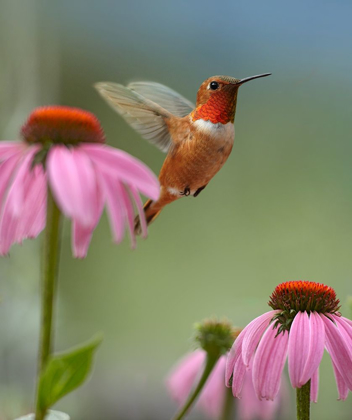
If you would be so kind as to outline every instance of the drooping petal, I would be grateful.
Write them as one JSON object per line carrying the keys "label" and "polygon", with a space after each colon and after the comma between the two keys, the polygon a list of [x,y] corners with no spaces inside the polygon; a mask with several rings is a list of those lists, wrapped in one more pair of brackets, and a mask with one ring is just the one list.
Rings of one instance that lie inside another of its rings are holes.
{"label": "drooping petal", "polygon": [[300,381],[308,356],[309,350],[310,334],[309,317],[307,312],[301,312],[299,311],[295,317],[290,328],[288,352],[288,362],[289,374],[292,386],[295,388],[300,387]]}
{"label": "drooping petal", "polygon": [[325,333],[324,324],[319,315],[312,311],[309,317],[307,312],[298,312],[292,323],[289,336],[288,361],[289,372],[291,383],[294,388],[301,387],[307,383],[317,369],[321,361],[323,355],[325,342]]}
{"label": "drooping petal", "polygon": [[16,236],[16,242],[21,242],[23,239],[36,237],[44,229],[46,222],[46,208],[47,186],[46,176],[41,165],[37,165],[30,170],[26,177],[27,178],[24,183],[24,199],[22,213],[20,218]]}
{"label": "drooping petal", "polygon": [[202,368],[206,358],[206,353],[202,350],[196,350],[182,359],[175,367],[168,376],[166,383],[168,389],[173,399],[180,405],[184,404],[197,378],[202,372]]}
{"label": "drooping petal", "polygon": [[210,375],[203,389],[199,398],[198,404],[209,417],[216,419],[220,417],[224,406],[225,394],[228,391],[224,385],[223,378],[225,369],[226,361],[226,356],[221,356]]}
{"label": "drooping petal", "polygon": [[332,359],[332,364],[336,382],[338,391],[338,395],[339,395],[338,399],[340,400],[344,400],[347,398],[349,390],[347,385],[340,373]]}
{"label": "drooping petal", "polygon": [[228,354],[225,373],[225,385],[229,387],[229,382],[233,374],[235,364],[240,357],[242,364],[243,362],[243,351],[242,349],[243,343],[248,331],[252,332],[251,333],[250,338],[246,340],[247,344],[247,349],[244,353],[247,355],[247,359],[253,354],[248,350],[248,346],[253,340],[251,338],[258,327],[260,328],[261,324],[266,322],[272,318],[278,311],[269,311],[251,321],[241,332],[236,339],[230,350]]}
{"label": "drooping petal", "polygon": [[246,333],[246,328],[243,329],[234,342],[228,354],[226,363],[225,372],[225,385],[229,387],[230,386],[231,377],[233,376],[234,368],[238,360],[244,365],[243,363],[242,356],[242,345],[244,337]]}
{"label": "drooping petal", "polygon": [[96,199],[95,206],[94,223],[90,226],[85,226],[81,224],[79,220],[72,220],[72,248],[74,257],[82,259],[86,257],[93,233],[93,232],[101,217],[102,212],[104,207],[104,196],[102,184],[100,181],[99,174],[97,174],[97,178],[98,182],[96,186]]}
{"label": "drooping petal", "polygon": [[312,376],[317,370],[319,366],[323,356],[325,344],[325,328],[321,318],[316,312],[311,312],[309,319],[310,332],[309,343],[309,349],[305,365],[302,374],[300,378],[300,386],[303,386]]}
{"label": "drooping petal", "polygon": [[345,321],[348,325],[352,327],[352,320],[349,319],[342,316],[338,318],[341,319]]}
{"label": "drooping petal", "polygon": [[113,234],[113,238],[115,243],[120,243],[124,237],[125,227],[126,210],[123,201],[121,197],[121,186],[120,182],[113,179],[107,174],[101,173],[99,178],[102,189],[105,197],[110,224]]}
{"label": "drooping petal", "polygon": [[87,144],[80,146],[90,157],[96,164],[100,170],[115,177],[130,186],[134,186],[138,190],[146,196],[154,200],[158,199],[160,192],[160,187],[158,179],[154,174],[144,163],[124,152],[105,145]]}
{"label": "drooping petal", "polygon": [[238,401],[236,401],[238,418],[241,420],[251,420],[255,419],[266,420],[271,420],[275,418],[275,414],[278,410],[281,398],[281,395],[274,399],[274,401],[266,400],[260,401],[257,397],[253,386],[252,377],[252,370],[251,365],[246,372],[242,391],[240,397]]}
{"label": "drooping petal", "polygon": [[245,376],[247,369],[247,368],[243,362],[243,360],[241,354],[239,354],[239,356],[235,361],[234,368],[233,366],[232,387],[232,392],[233,396],[239,398],[242,390]]}
{"label": "drooping petal", "polygon": [[12,179],[14,176],[21,160],[21,158],[20,153],[16,155],[12,156],[5,161],[0,165],[0,201],[2,201],[5,193],[9,189]]}
{"label": "drooping petal", "polygon": [[141,226],[141,234],[142,238],[146,238],[148,233],[147,230],[147,225],[143,208],[143,204],[140,196],[138,193],[137,189],[133,186],[129,186],[129,189],[136,205]]}
{"label": "drooping petal", "polygon": [[94,228],[85,226],[80,224],[76,219],[72,223],[72,246],[74,257],[81,259],[86,257],[88,250],[89,245],[91,240]]}
{"label": "drooping petal", "polygon": [[345,341],[351,352],[352,354],[352,324],[348,323],[346,318],[340,317],[333,314],[329,316],[333,319],[338,326],[345,338]]}
{"label": "drooping petal", "polygon": [[319,382],[319,366],[313,374],[311,378],[310,399],[312,403],[313,402],[316,403],[318,398]]}
{"label": "drooping petal", "polygon": [[[35,169],[38,171],[38,184],[35,188],[42,189],[42,193],[38,192],[36,207],[36,216],[28,230],[28,237],[33,238],[37,236],[45,227],[46,223],[47,197],[47,176],[42,167],[37,166]],[[36,194],[34,192],[33,196]]]}
{"label": "drooping petal", "polygon": [[0,161],[6,160],[11,157],[15,155],[18,155],[26,152],[26,150],[28,147],[24,142],[14,141],[1,141],[0,144]]}
{"label": "drooping petal", "polygon": [[352,389],[352,367],[351,352],[349,347],[346,341],[346,337],[347,333],[342,328],[338,328],[338,325],[335,325],[329,318],[322,314],[320,314],[325,326],[326,346],[332,360],[344,381],[349,389]]}
{"label": "drooping petal", "polygon": [[254,388],[259,399],[263,399],[273,400],[279,391],[282,373],[287,354],[288,342],[288,333],[285,331],[276,336],[278,330],[270,325],[265,332],[259,344],[254,357],[253,366],[253,382]]}
{"label": "drooping petal", "polygon": [[30,170],[33,156],[38,149],[32,146],[27,152],[22,161],[18,165],[17,172],[14,174],[13,181],[10,187],[4,203],[0,218],[0,255],[7,254],[11,246],[17,240],[17,231],[21,215],[22,215],[24,199],[24,185],[26,177],[30,176]]}
{"label": "drooping petal", "polygon": [[50,149],[47,159],[47,168],[49,180],[55,199],[65,215],[76,220],[79,220],[81,225],[88,227],[92,227],[95,223],[97,192],[97,184],[95,171],[89,157],[83,152],[81,147],[72,148],[70,149],[63,145],[55,145]]}
{"label": "drooping petal", "polygon": [[270,311],[260,316],[255,319],[245,328],[246,332],[243,339],[242,349],[242,353],[243,363],[248,367],[254,351],[258,344],[262,335],[268,326],[271,320],[279,311]]}
{"label": "drooping petal", "polygon": [[131,245],[131,246],[133,250],[136,246],[136,240],[134,232],[134,211],[130,196],[128,194],[124,185],[121,185],[121,196],[124,203],[125,208],[126,212],[126,219],[128,230],[130,235]]}

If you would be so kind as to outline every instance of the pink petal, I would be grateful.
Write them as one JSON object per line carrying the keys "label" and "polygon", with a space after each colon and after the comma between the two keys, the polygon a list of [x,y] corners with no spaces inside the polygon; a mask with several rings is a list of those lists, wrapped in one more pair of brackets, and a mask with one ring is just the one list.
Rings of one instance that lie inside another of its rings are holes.
{"label": "pink petal", "polygon": [[100,219],[104,206],[104,194],[102,190],[102,185],[100,181],[99,174],[98,177],[98,183],[96,193],[96,198],[94,219],[94,223],[90,226],[85,226],[81,224],[79,220],[72,220],[72,248],[74,257],[81,259],[86,257],[93,233],[94,230]]}
{"label": "pink petal", "polygon": [[144,163],[124,152],[105,145],[90,144],[86,144],[81,146],[86,152],[97,166],[98,170],[116,178],[129,186],[133,186],[146,196],[154,200],[158,199],[160,192],[160,187],[158,179],[154,174]]}
{"label": "pink petal", "polygon": [[336,315],[330,315],[331,319],[337,324],[345,338],[346,343],[348,346],[352,354],[352,327],[346,318],[340,317]]}
{"label": "pink petal", "polygon": [[275,418],[275,414],[278,410],[281,397],[281,391],[278,397],[273,401],[268,401],[264,400],[260,401],[257,397],[253,386],[252,377],[252,371],[251,366],[246,373],[243,387],[240,398],[236,401],[238,417],[241,420],[251,420],[256,419],[267,420],[271,420]]}
{"label": "pink petal", "polygon": [[26,143],[19,141],[0,141],[0,161],[5,160],[15,155],[19,155],[26,152],[27,148],[32,146],[27,146]]}
{"label": "pink petal", "polygon": [[298,312],[296,315],[292,323],[289,335],[288,362],[289,374],[292,386],[295,388],[300,387],[300,379],[307,360],[309,349],[310,334],[309,319],[307,312]]}
{"label": "pink petal", "polygon": [[271,319],[280,311],[270,311],[260,316],[255,319],[245,328],[246,332],[243,340],[242,349],[242,353],[243,363],[248,367],[252,356],[254,351],[258,344],[262,335],[270,323]]}
{"label": "pink petal", "polygon": [[63,145],[55,145],[50,149],[47,159],[47,169],[50,183],[55,199],[65,215],[73,219],[78,220],[80,224],[90,228],[95,224],[97,195],[97,184],[95,172],[89,157],[81,150],[81,146],[70,149]]}
{"label": "pink petal", "polygon": [[21,157],[19,154],[10,157],[0,165],[0,200],[3,200],[3,197],[6,192],[9,188],[17,168],[17,167],[21,161]]}
{"label": "pink petal", "polygon": [[338,317],[341,319],[345,321],[348,325],[352,327],[352,321],[350,319],[340,316],[342,317]]}
{"label": "pink petal", "polygon": [[333,368],[336,382],[338,390],[339,398],[337,399],[342,400],[346,400],[349,390],[347,385],[336,366],[334,362],[332,361]]}
{"label": "pink petal", "polygon": [[312,376],[317,370],[319,366],[323,356],[325,344],[325,329],[324,324],[318,313],[311,311],[309,319],[310,333],[309,350],[307,359],[301,376],[300,381],[301,386],[308,382]]}
{"label": "pink petal", "polygon": [[121,184],[117,181],[113,180],[109,175],[105,174],[100,174],[99,178],[99,182],[101,186],[106,200],[107,210],[112,231],[115,243],[120,243],[124,236],[126,211],[123,200],[121,196],[122,192],[121,193],[122,188]]}
{"label": "pink petal", "polygon": [[131,199],[128,194],[126,190],[124,185],[121,185],[121,196],[124,203],[125,208],[126,212],[126,219],[131,241],[131,247],[134,249],[136,245],[136,240],[134,232],[134,211],[133,206],[131,202]]}
{"label": "pink petal", "polygon": [[316,403],[318,398],[319,380],[319,366],[314,373],[311,378],[310,399],[311,401],[312,402]]}
{"label": "pink petal", "polygon": [[238,397],[242,389],[246,367],[243,362],[242,357],[242,345],[244,337],[246,333],[246,327],[238,336],[235,341],[228,355],[225,368],[225,384],[228,388],[232,378],[232,392],[235,397]]}
{"label": "pink petal", "polygon": [[12,244],[18,239],[17,235],[17,231],[22,214],[24,201],[24,184],[26,179],[32,176],[30,170],[33,156],[36,152],[38,148],[31,147],[22,161],[19,163],[17,172],[14,176],[13,182],[9,189],[7,196],[5,200],[0,219],[0,236],[1,240],[0,245],[0,254],[2,255],[7,254]]}
{"label": "pink petal", "polygon": [[247,349],[245,352],[247,360],[252,354],[248,349],[248,347],[252,341],[253,334],[256,330],[256,328],[260,328],[262,322],[266,322],[267,319],[272,319],[278,311],[269,311],[251,321],[241,332],[238,336],[233,345],[228,355],[227,360],[225,375],[225,383],[227,387],[233,373],[234,367],[236,363],[238,358],[240,358],[243,364],[243,353],[242,349],[243,343],[249,329],[251,335],[246,341],[247,345]]}
{"label": "pink petal", "polygon": [[206,356],[206,353],[202,350],[197,350],[182,359],[171,372],[168,376],[166,383],[168,389],[173,399],[180,405],[184,404],[197,378],[201,375]]}
{"label": "pink petal", "polygon": [[253,384],[257,395],[259,399],[265,398],[263,399],[273,400],[279,391],[282,373],[286,358],[288,346],[288,339],[289,339],[287,331],[282,332],[276,337],[277,329],[269,326],[265,332],[259,344],[254,357],[253,366]]}
{"label": "pink petal", "polygon": [[323,355],[325,339],[324,325],[319,315],[313,312],[308,316],[307,312],[298,312],[292,323],[289,336],[288,359],[289,372],[291,383],[294,388],[301,387],[307,383],[317,369],[321,361]]}
{"label": "pink petal", "polygon": [[198,404],[208,416],[215,419],[219,418],[222,412],[226,393],[227,389],[224,385],[223,379],[225,370],[226,360],[226,356],[221,356],[208,379],[198,400]]}
{"label": "pink petal", "polygon": [[343,379],[349,389],[352,389],[352,367],[351,352],[348,343],[345,341],[348,340],[348,336],[346,332],[344,332],[343,328],[338,328],[329,318],[324,315],[320,315],[323,320],[325,326],[326,338],[326,348],[330,355],[332,360]]}
{"label": "pink petal", "polygon": [[225,385],[227,386],[231,386],[229,385],[232,375],[233,377],[234,368],[238,360],[244,365],[242,359],[242,345],[244,337],[246,333],[246,328],[243,329],[234,342],[228,354],[226,363],[225,372]]}
{"label": "pink petal", "polygon": [[136,188],[130,185],[129,189],[136,205],[141,226],[141,234],[142,238],[146,238],[147,236],[147,225],[143,208],[143,204],[140,196]]}
{"label": "pink petal", "polygon": [[16,236],[16,241],[19,242],[26,238],[33,238],[39,235],[40,232],[44,229],[46,222],[46,211],[47,189],[47,184],[46,177],[42,165],[37,165],[27,174],[24,186],[24,200],[22,214],[20,218]]}
{"label": "pink petal", "polygon": [[235,362],[234,369],[233,367],[232,388],[232,392],[233,396],[239,398],[242,390],[245,376],[247,369],[243,362],[241,355],[239,356]]}
{"label": "pink petal", "polygon": [[72,243],[73,253],[75,258],[79,258],[81,259],[86,257],[93,232],[94,228],[81,225],[78,221],[74,220],[72,223]]}

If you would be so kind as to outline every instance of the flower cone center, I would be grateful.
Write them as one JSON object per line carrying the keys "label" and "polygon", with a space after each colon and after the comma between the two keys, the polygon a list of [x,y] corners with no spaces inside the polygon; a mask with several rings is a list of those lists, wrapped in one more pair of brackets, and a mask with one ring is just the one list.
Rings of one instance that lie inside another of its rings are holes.
{"label": "flower cone center", "polygon": [[104,143],[105,139],[104,133],[98,119],[90,112],[75,108],[60,106],[49,106],[35,109],[30,115],[28,119],[21,129],[21,134],[25,141],[32,143],[40,143],[44,144],[51,143],[61,143],[75,145],[84,142]]}
{"label": "flower cone center", "polygon": [[328,313],[332,314],[337,312],[340,306],[340,302],[336,297],[336,293],[331,287],[318,283],[306,281],[290,281],[278,285],[271,296],[268,304],[275,310],[281,310],[287,312],[292,312],[305,311],[309,313],[313,311],[320,313]]}

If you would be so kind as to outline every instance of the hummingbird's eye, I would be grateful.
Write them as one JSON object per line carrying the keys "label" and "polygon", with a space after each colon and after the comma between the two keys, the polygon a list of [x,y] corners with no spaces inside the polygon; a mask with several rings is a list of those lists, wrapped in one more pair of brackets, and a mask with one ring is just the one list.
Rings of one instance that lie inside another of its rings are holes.
{"label": "hummingbird's eye", "polygon": [[219,83],[215,81],[211,81],[213,82],[210,82],[209,87],[211,90],[215,90],[219,88]]}

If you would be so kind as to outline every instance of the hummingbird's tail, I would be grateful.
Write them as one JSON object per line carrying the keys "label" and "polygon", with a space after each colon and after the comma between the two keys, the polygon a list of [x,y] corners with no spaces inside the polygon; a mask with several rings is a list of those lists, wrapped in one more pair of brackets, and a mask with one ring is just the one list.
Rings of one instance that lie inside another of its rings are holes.
{"label": "hummingbird's tail", "polygon": [[[160,198],[156,201],[151,200],[149,199],[144,205],[144,212],[147,225],[151,224],[157,217],[165,206],[178,198],[179,197],[169,193],[161,194]],[[134,223],[134,233],[137,235],[141,235],[142,231],[141,221],[139,215],[136,215]]]}

